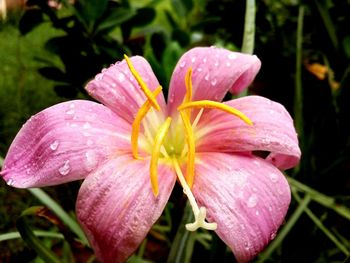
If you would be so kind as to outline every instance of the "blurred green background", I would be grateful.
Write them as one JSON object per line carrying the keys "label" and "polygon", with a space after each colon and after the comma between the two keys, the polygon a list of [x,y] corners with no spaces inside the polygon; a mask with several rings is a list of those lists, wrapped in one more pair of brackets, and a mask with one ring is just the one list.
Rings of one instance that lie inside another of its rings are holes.
{"label": "blurred green background", "polygon": [[[350,255],[350,28],[350,0],[344,0],[262,0],[255,3],[256,13],[252,11],[255,31],[254,52],[262,61],[262,69],[249,89],[249,94],[258,94],[279,102],[285,106],[294,118],[298,132],[303,155],[299,168],[287,172],[292,191],[293,198],[286,221],[277,237],[263,253],[257,258],[255,262],[346,262]],[[179,57],[191,47],[216,45],[237,51],[241,51],[245,26],[246,1],[230,0],[155,0],[151,1],[105,0],[49,1],[29,0],[25,3],[6,1],[8,8],[0,13],[0,155],[4,157],[11,142],[22,125],[30,116],[51,105],[74,98],[90,99],[82,87],[103,68],[123,58],[123,54],[146,56],[163,87],[167,87],[173,69]],[[224,244],[212,233],[204,232],[194,233],[183,239],[176,238],[183,230],[180,223],[182,215],[175,211],[174,206],[184,209],[184,202],[169,204],[162,218],[130,262],[175,262],[174,257],[183,262],[231,262],[235,259]],[[24,209],[42,203],[26,190],[17,190],[9,187],[0,181],[0,262],[43,262],[20,238],[10,239],[2,235],[16,230],[16,220]],[[68,262],[93,262],[92,252],[87,248],[77,247],[60,239],[45,238],[44,243]],[[68,213],[74,216],[74,205],[79,182],[45,189]],[[58,233],[60,228],[42,220],[31,220],[35,228]],[[173,256],[184,244],[186,249]]]}

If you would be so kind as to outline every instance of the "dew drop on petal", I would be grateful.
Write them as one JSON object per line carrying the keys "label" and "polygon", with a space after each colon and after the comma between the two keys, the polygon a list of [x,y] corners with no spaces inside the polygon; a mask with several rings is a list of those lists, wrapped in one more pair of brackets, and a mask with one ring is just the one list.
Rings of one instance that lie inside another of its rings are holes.
{"label": "dew drop on petal", "polygon": [[257,196],[254,194],[253,194],[248,198],[247,202],[247,206],[251,208],[255,207],[257,204]]}
{"label": "dew drop on petal", "polygon": [[193,58],[192,56],[191,61],[193,64],[196,60],[196,58],[194,57]]}
{"label": "dew drop on petal", "polygon": [[118,79],[121,83],[122,82],[125,80],[125,77],[123,73],[119,73],[118,75]]}
{"label": "dew drop on petal", "polygon": [[204,79],[207,81],[209,80],[209,74],[207,74]]}
{"label": "dew drop on petal", "polygon": [[217,80],[215,78],[211,80],[211,85],[214,86],[217,84]]}
{"label": "dew drop on petal", "polygon": [[230,53],[228,56],[229,59],[233,60],[237,58],[237,55],[233,53]]}
{"label": "dew drop on petal", "polygon": [[197,71],[200,72],[204,69],[201,68],[197,68]]}
{"label": "dew drop on petal", "polygon": [[272,182],[276,183],[277,181],[278,183],[278,175],[275,173],[270,173],[269,176]]}
{"label": "dew drop on petal", "polygon": [[270,235],[270,240],[276,239],[275,238],[277,234],[274,230]]}
{"label": "dew drop on petal", "polygon": [[93,141],[89,139],[88,139],[86,143],[87,146],[89,146],[93,145]]}
{"label": "dew drop on petal", "polygon": [[97,81],[101,81],[103,78],[104,74],[103,73],[99,73],[101,74],[97,74],[95,77],[96,82]]}
{"label": "dew drop on petal", "polygon": [[203,63],[206,63],[207,62],[207,58],[205,57],[202,59]]}
{"label": "dew drop on petal", "polygon": [[89,122],[85,122],[87,123],[84,123],[83,127],[84,129],[88,129],[92,127],[91,126]]}
{"label": "dew drop on petal", "polygon": [[95,151],[90,150],[85,153],[85,162],[84,160],[85,167],[88,172],[92,171],[96,166],[98,161]]}
{"label": "dew drop on petal", "polygon": [[15,182],[11,177],[6,183],[9,185],[7,186],[13,186]]}
{"label": "dew drop on petal", "polygon": [[71,168],[70,165],[70,161],[68,160],[66,160],[62,166],[58,169],[58,172],[62,175],[66,175],[70,172]]}
{"label": "dew drop on petal", "polygon": [[229,67],[231,66],[231,62],[226,62],[226,66]]}
{"label": "dew drop on petal", "polygon": [[57,149],[59,145],[59,141],[57,140],[53,141],[50,145],[50,149],[53,151],[57,150]]}
{"label": "dew drop on petal", "polygon": [[180,68],[184,68],[186,64],[186,61],[182,61],[180,64]]}

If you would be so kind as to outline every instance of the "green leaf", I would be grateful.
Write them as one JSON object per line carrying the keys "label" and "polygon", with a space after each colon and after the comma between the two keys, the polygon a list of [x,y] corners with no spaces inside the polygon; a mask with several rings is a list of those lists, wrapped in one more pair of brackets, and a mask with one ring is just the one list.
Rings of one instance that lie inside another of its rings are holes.
{"label": "green leaf", "polygon": [[[35,236],[40,237],[52,238],[57,239],[64,239],[64,236],[61,234],[48,231],[34,230],[33,232]],[[21,236],[19,232],[9,232],[0,235],[0,242],[6,241],[14,239],[18,239],[22,237]]]}
{"label": "green leaf", "polygon": [[190,258],[191,257],[185,253],[192,250],[187,247],[189,246],[193,246],[194,244],[194,239],[190,236],[195,235],[195,232],[186,231],[185,224],[193,221],[194,219],[192,209],[188,201],[184,211],[184,214],[181,221],[173,242],[171,248],[168,258],[167,263],[189,263]]}
{"label": "green leaf", "polygon": [[136,13],[132,19],[129,22],[132,26],[137,27],[144,26],[152,22],[154,19],[156,15],[156,13],[154,9],[150,7],[146,7],[138,9],[137,9]]}
{"label": "green leaf", "polygon": [[40,201],[57,215],[64,224],[69,227],[71,231],[77,235],[82,243],[86,245],[88,242],[86,238],[84,233],[77,222],[68,215],[60,205],[41,189],[37,188],[28,189],[28,191],[32,194]]}
{"label": "green leaf", "polygon": [[81,19],[83,19],[88,30],[91,32],[97,20],[103,15],[107,8],[108,0],[79,0],[76,5],[76,9],[77,11],[80,15]]}
{"label": "green leaf", "polygon": [[108,12],[102,19],[96,27],[96,32],[99,32],[104,31],[104,32],[112,30],[124,22],[135,16],[136,12],[135,10],[124,8],[111,8]]}
{"label": "green leaf", "polygon": [[246,8],[245,17],[244,30],[242,48],[242,53],[253,54],[254,49],[255,33],[255,14],[256,10],[255,5],[255,0],[246,0]]}
{"label": "green leaf", "polygon": [[41,10],[39,9],[30,9],[26,11],[21,18],[19,24],[19,29],[22,35],[23,34],[24,35],[28,33],[34,29],[36,27],[43,22],[43,14]]}
{"label": "green leaf", "polygon": [[194,5],[192,0],[173,0],[171,1],[173,8],[173,10],[178,13],[177,14],[179,18],[183,18],[187,16],[191,11],[192,10]]}
{"label": "green leaf", "polygon": [[164,69],[167,80],[165,84],[168,86],[171,76],[176,64],[180,57],[183,53],[183,49],[181,48],[177,42],[171,42],[165,49],[163,54],[162,61],[163,69]]}
{"label": "green leaf", "polygon": [[22,238],[26,243],[26,244],[37,252],[40,258],[41,258],[46,262],[55,263],[59,263],[61,262],[59,258],[50,250],[35,236],[33,231],[26,221],[26,217],[29,216],[34,216],[41,212],[44,208],[42,207],[31,207],[22,212],[21,216],[17,219],[16,224],[16,226]]}

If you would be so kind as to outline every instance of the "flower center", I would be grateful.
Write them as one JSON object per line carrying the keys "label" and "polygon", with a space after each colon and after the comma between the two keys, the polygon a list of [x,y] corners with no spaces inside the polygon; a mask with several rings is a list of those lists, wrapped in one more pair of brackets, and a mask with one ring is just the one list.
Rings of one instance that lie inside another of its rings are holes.
{"label": "flower center", "polygon": [[[188,69],[185,78],[186,93],[182,103],[177,109],[180,117],[178,117],[173,121],[171,117],[167,117],[165,121],[161,124],[161,118],[153,110],[160,111],[160,107],[156,99],[162,89],[161,85],[152,92],[147,86],[132,64],[129,58],[125,55],[125,59],[131,72],[137,81],[140,87],[147,99],[136,114],[132,127],[131,140],[132,152],[134,159],[144,159],[139,154],[139,147],[147,152],[151,155],[150,164],[150,180],[154,196],[157,197],[159,193],[158,180],[158,165],[159,159],[169,164],[173,167],[184,192],[188,198],[194,214],[195,222],[186,225],[187,230],[194,231],[200,227],[210,230],[216,230],[217,223],[209,223],[205,221],[206,215],[206,207],[198,207],[198,205],[191,190],[193,185],[195,173],[195,156],[196,140],[194,131],[205,108],[214,108],[236,116],[245,122],[249,125],[253,124],[251,120],[238,110],[222,103],[208,100],[196,101],[192,101],[192,68]],[[139,146],[139,139],[141,123],[143,127],[143,134],[146,139],[142,140],[143,144]],[[191,120],[192,109],[200,109],[192,123]],[[186,162],[186,176],[184,176],[180,165]],[[171,132],[168,131],[171,126]]]}

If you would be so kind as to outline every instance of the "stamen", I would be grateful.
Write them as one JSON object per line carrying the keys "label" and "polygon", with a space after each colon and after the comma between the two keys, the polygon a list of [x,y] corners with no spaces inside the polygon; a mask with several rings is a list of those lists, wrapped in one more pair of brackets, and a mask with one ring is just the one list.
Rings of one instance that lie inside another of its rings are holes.
{"label": "stamen", "polygon": [[[193,91],[192,86],[192,68],[190,67],[187,72],[185,76],[185,80],[186,92],[184,99],[182,103],[187,103],[192,101],[192,95]],[[191,109],[188,109],[185,111],[189,119],[190,119],[191,115]]]}
{"label": "stamen", "polygon": [[[147,100],[140,108],[138,112],[137,113],[132,125],[131,141],[133,158],[137,159],[141,159],[138,154],[138,137],[140,130],[140,126],[143,119],[146,115],[152,106],[150,100]],[[162,89],[161,85],[156,89],[155,89],[153,93],[154,97],[158,96]]]}
{"label": "stamen", "polygon": [[195,221],[194,223],[186,224],[186,229],[189,231],[194,231],[201,227],[202,228],[209,230],[216,230],[217,226],[217,224],[215,223],[211,223],[205,222],[206,214],[206,209],[205,207],[201,207],[199,208],[194,197],[192,192],[187,184],[180,167],[177,160],[174,157],[172,160],[176,173],[184,192],[186,195],[192,208],[195,217]]}
{"label": "stamen", "polygon": [[190,67],[187,72],[185,78],[186,93],[184,99],[183,103],[186,103],[191,101],[192,99],[193,88],[192,87],[192,68]]}
{"label": "stamen", "polygon": [[158,185],[158,161],[160,153],[161,146],[162,146],[165,136],[166,136],[170,126],[171,122],[171,117],[168,117],[164,123],[159,129],[156,135],[155,140],[154,147],[152,153],[150,165],[150,177],[152,188],[153,194],[157,197],[159,192]]}
{"label": "stamen", "polygon": [[160,107],[155,97],[152,92],[147,86],[147,85],[139,74],[134,67],[131,61],[127,55],[124,55],[124,57],[129,68],[131,72],[136,79],[141,88],[145,95],[151,103],[154,108],[158,111],[160,110]]}
{"label": "stamen", "polygon": [[188,151],[187,156],[187,162],[186,181],[190,188],[192,188],[194,179],[195,169],[195,142],[193,132],[190,121],[188,115],[181,111],[180,110],[180,114],[184,125],[186,135],[187,147]]}
{"label": "stamen", "polygon": [[186,103],[181,104],[178,108],[178,110],[184,110],[190,108],[213,108],[218,109],[236,116],[242,120],[249,125],[253,125],[253,122],[244,114],[240,111],[236,109],[225,104],[213,101],[207,100],[202,100],[200,101],[194,101]]}

